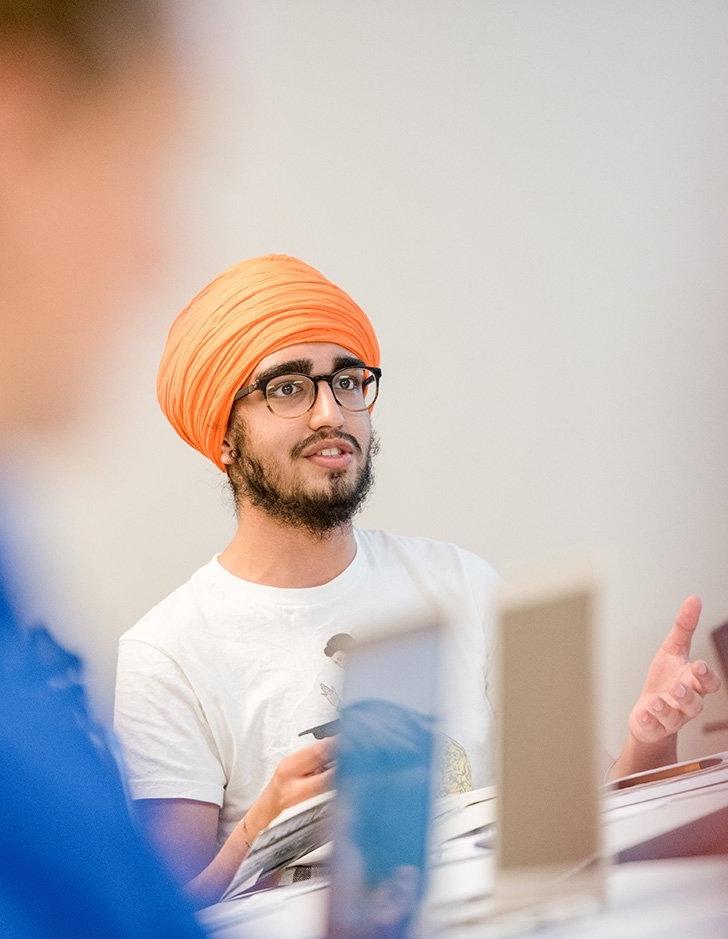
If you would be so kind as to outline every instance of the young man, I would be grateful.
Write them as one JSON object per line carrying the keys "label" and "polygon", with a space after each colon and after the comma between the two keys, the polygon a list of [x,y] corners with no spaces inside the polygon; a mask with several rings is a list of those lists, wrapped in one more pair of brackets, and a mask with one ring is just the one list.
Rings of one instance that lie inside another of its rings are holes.
{"label": "young man", "polygon": [[[172,859],[200,902],[212,902],[224,889],[254,837],[282,807],[329,784],[324,740],[295,754],[301,731],[334,720],[343,669],[325,650],[343,634],[354,638],[401,623],[437,617],[445,628],[444,789],[453,791],[483,784],[488,769],[491,714],[487,696],[493,598],[497,577],[483,560],[450,544],[355,529],[351,522],[372,484],[372,460],[377,448],[370,417],[379,389],[379,347],[369,319],[350,297],[313,268],[293,258],[275,255],[242,262],[219,276],[193,299],[171,327],[160,370],[157,393],[163,410],[180,435],[227,473],[235,494],[238,524],[232,543],[121,638],[115,724],[126,750],[133,791],[152,823],[163,851]],[[630,739],[616,767],[620,774],[674,759],[676,729],[700,710],[702,696],[719,684],[706,665],[687,661],[690,636],[697,622],[699,603],[690,599],[652,666],[646,687],[630,719]]]}

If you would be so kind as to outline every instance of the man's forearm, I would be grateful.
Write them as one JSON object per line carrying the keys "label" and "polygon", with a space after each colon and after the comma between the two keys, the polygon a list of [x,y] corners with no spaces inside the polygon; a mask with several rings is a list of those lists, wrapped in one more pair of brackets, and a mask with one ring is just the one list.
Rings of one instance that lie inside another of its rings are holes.
{"label": "man's forearm", "polygon": [[200,907],[217,902],[227,888],[255,838],[283,809],[320,794],[330,788],[333,782],[333,770],[330,766],[331,758],[331,740],[322,740],[301,749],[283,759],[278,765],[271,779],[262,792],[245,814],[211,862],[185,886],[196,906]]}
{"label": "man's forearm", "polygon": [[268,808],[264,793],[248,811],[236,826],[211,862],[197,875],[186,884],[186,891],[197,909],[216,903],[230,884],[236,872],[248,853],[252,842],[276,813]]}
{"label": "man's forearm", "polygon": [[638,741],[630,734],[621,752],[619,757],[610,770],[608,776],[609,780],[645,771],[673,763],[677,761],[677,734],[672,735],[654,744],[648,744]]}
{"label": "man's forearm", "polygon": [[186,891],[197,909],[216,903],[227,888],[240,865],[248,853],[249,846],[240,822],[233,831],[210,863],[196,876],[186,884]]}

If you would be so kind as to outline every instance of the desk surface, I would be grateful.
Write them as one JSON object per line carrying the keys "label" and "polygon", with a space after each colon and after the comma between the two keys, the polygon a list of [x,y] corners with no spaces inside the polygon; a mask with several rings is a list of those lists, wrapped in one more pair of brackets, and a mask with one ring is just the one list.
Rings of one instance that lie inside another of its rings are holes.
{"label": "desk surface", "polygon": [[[728,935],[728,857],[637,861],[612,867],[608,873],[607,906],[597,912],[553,925],[535,919],[532,913],[509,917],[508,923],[488,924],[438,926],[437,933],[452,939],[514,935],[553,939],[589,935],[590,939],[601,937],[665,937]],[[324,881],[308,881],[219,904],[200,914],[204,926],[222,939],[269,937],[284,939],[316,939],[325,935],[328,888]],[[639,846],[677,830],[687,831],[702,819],[718,818],[728,829],[728,780],[685,791],[651,790],[639,804],[619,805],[608,800],[603,814],[605,854],[639,857]],[[435,915],[439,907],[487,911],[494,870],[494,854],[486,851],[433,867],[428,905]]]}
{"label": "desk surface", "polygon": [[[599,912],[548,926],[527,915],[513,918],[509,923],[481,924],[450,928],[447,932],[448,939],[486,939],[498,936],[517,936],[549,939],[622,939],[683,939],[694,936],[728,936],[728,859],[696,859],[631,863],[611,868],[608,879],[608,906]],[[271,939],[319,939],[324,935],[327,893],[324,887],[310,884],[280,888],[270,893],[228,903],[229,909],[206,923],[217,939]]]}
{"label": "desk surface", "polygon": [[648,861],[620,865],[610,868],[607,880],[607,902],[604,908],[594,913],[547,925],[532,914],[511,918],[508,922],[486,926],[479,924],[447,930],[448,939],[487,939],[491,937],[512,936],[533,937],[537,939],[632,939],[690,939],[694,937],[719,937],[728,935],[728,858],[693,859]]}

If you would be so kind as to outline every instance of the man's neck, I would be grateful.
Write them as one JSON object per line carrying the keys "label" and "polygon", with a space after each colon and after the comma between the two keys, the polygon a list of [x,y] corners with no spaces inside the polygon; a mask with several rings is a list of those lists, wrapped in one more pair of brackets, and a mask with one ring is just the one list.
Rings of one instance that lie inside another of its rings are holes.
{"label": "man's neck", "polygon": [[351,525],[335,530],[324,538],[276,521],[259,510],[245,507],[240,512],[236,534],[231,542],[220,555],[220,563],[229,572],[249,582],[284,588],[299,588],[319,586],[329,582],[345,570],[356,554],[356,543]]}

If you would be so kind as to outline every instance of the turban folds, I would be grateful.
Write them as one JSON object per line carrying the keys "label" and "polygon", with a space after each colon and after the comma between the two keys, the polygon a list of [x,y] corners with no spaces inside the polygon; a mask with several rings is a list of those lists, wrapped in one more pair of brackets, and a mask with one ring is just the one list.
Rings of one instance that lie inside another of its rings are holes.
{"label": "turban folds", "polygon": [[161,362],[156,385],[160,407],[178,434],[222,469],[221,449],[236,391],[249,383],[260,361],[272,353],[297,343],[324,342],[340,345],[369,365],[379,366],[379,347],[374,330],[365,313],[346,293],[313,268],[298,259],[282,255],[267,255],[238,263],[220,275],[198,293],[171,325]]}

